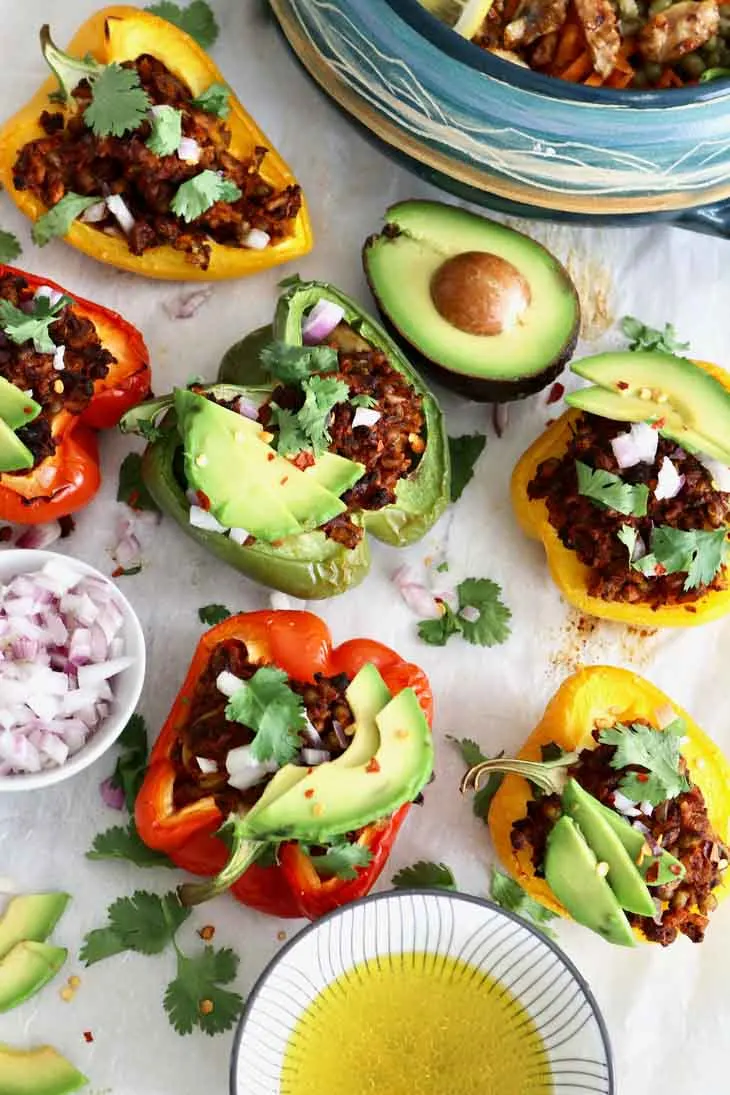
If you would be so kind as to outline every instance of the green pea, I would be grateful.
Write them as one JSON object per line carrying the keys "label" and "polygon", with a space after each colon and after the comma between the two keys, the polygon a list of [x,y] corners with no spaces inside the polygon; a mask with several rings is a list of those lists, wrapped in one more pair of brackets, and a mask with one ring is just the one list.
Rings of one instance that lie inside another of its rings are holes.
{"label": "green pea", "polygon": [[661,65],[655,62],[647,62],[643,67],[643,72],[651,85],[658,83],[661,78],[663,70]]}
{"label": "green pea", "polygon": [[691,78],[699,78],[705,70],[706,64],[698,53],[688,53],[678,61],[678,65],[685,74]]}

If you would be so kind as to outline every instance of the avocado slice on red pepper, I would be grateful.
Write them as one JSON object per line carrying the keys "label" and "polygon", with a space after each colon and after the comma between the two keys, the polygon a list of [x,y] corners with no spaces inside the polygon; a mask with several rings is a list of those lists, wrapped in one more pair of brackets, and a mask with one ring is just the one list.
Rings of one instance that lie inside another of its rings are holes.
{"label": "avocado slice on red pepper", "polygon": [[[448,505],[450,484],[448,444],[441,411],[434,397],[384,330],[347,296],[325,282],[295,282],[279,299],[272,328],[259,328],[229,350],[222,361],[219,377],[222,383],[199,390],[228,398],[241,395],[259,404],[267,399],[277,382],[266,373],[259,358],[261,349],[273,340],[302,345],[301,326],[305,314],[323,295],[341,306],[345,316],[333,338],[345,349],[382,349],[391,364],[422,397],[426,431],[426,448],[413,473],[399,482],[394,503],[376,511],[353,512],[352,519],[381,540],[395,546],[406,546],[423,537]],[[361,582],[370,568],[370,555],[367,535],[351,550],[315,530],[292,536],[272,544],[258,541],[243,547],[224,534],[200,529],[190,525],[181,443],[171,397],[164,397],[135,408],[121,423],[122,431],[141,433],[149,442],[143,457],[142,472],[146,486],[161,510],[174,518],[186,532],[236,569],[260,583],[302,599],[319,599],[339,594]]]}

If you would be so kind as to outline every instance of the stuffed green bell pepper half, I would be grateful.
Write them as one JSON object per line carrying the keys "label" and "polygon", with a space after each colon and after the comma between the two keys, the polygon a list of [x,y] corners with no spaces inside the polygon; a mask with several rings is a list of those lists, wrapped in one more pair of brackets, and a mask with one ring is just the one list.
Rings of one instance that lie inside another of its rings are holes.
{"label": "stuffed green bell pepper half", "polygon": [[440,409],[426,386],[382,328],[345,295],[326,283],[295,281],[279,299],[272,327],[255,331],[226,354],[216,384],[189,386],[137,407],[123,419],[122,430],[141,434],[149,441],[143,459],[143,481],[162,511],[173,517],[186,532],[232,566],[262,584],[305,600],[335,595],[361,582],[370,568],[368,533],[395,547],[418,541],[441,515],[449,500],[448,445]]}

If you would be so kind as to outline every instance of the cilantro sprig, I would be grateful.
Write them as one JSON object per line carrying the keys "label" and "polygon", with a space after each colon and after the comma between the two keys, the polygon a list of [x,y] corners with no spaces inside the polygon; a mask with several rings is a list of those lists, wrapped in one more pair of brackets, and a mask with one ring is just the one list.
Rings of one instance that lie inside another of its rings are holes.
{"label": "cilantro sprig", "polygon": [[457,501],[461,496],[466,486],[473,477],[476,464],[486,445],[486,436],[481,434],[474,434],[448,438],[451,473],[451,488],[450,495],[452,503]]}
{"label": "cilantro sprig", "polygon": [[231,613],[227,607],[221,604],[216,603],[212,603],[198,608],[198,616],[201,623],[211,626],[215,625],[230,617]]}
{"label": "cilantro sprig", "polygon": [[227,84],[215,82],[190,101],[192,106],[221,119],[226,119],[230,113],[230,101],[231,91]]}
{"label": "cilantro sprig", "polygon": [[8,338],[18,346],[32,340],[35,350],[39,353],[54,353],[56,345],[51,337],[49,327],[57,319],[66,306],[74,302],[69,296],[63,295],[53,304],[48,296],[37,296],[32,303],[32,310],[28,312],[23,311],[7,300],[0,300],[0,326]]}
{"label": "cilantro sprig", "polygon": [[112,62],[90,78],[92,97],[84,112],[84,120],[95,135],[101,137],[108,136],[121,137],[139,127],[146,118],[151,104],[148,96],[142,87],[137,71]]}
{"label": "cilantro sprig", "polygon": [[200,217],[219,201],[230,203],[238,200],[242,195],[240,188],[230,180],[226,179],[216,171],[206,169],[179,186],[171,202],[170,208],[173,213],[189,223]]}
{"label": "cilantro sprig", "polygon": [[581,461],[575,460],[578,484],[578,493],[588,498],[598,506],[611,509],[623,515],[646,516],[649,493],[647,484],[632,484],[624,482],[619,476],[602,469],[593,469]]}
{"label": "cilantro sprig", "polygon": [[17,259],[21,253],[22,249],[21,245],[16,236],[12,233],[4,230],[0,230],[0,263],[10,263]]}
{"label": "cilantro sprig", "polygon": [[612,768],[619,769],[636,766],[646,770],[641,772],[629,771],[621,778],[619,788],[626,797],[636,802],[646,801],[655,806],[690,789],[690,784],[680,768],[681,757],[680,740],[687,730],[683,722],[679,717],[661,731],[639,723],[628,726],[620,724],[600,732],[599,741],[603,744],[616,746],[610,762]]}
{"label": "cilantro sprig", "polygon": [[299,384],[315,374],[324,374],[338,370],[338,352],[332,347],[321,345],[309,347],[292,345],[278,340],[262,348],[259,356],[260,361],[273,378],[284,384]]}
{"label": "cilantro sprig", "polygon": [[33,241],[39,247],[45,246],[51,239],[66,236],[75,220],[90,207],[99,203],[102,199],[97,196],[84,196],[68,191],[59,201],[38,218],[34,224],[31,233]]}
{"label": "cilantro sprig", "polygon": [[515,879],[493,867],[491,878],[490,896],[493,902],[503,908],[516,914],[550,938],[555,938],[555,933],[547,926],[550,921],[556,918],[556,914],[542,905],[527,894]]}
{"label": "cilantro sprig", "polygon": [[149,491],[144,481],[142,473],[142,456],[138,453],[129,453],[120,464],[117,494],[117,500],[130,506],[133,510],[142,511],[159,512],[159,508]]}
{"label": "cilantro sprig", "polygon": [[431,645],[444,646],[450,637],[460,633],[469,643],[489,647],[503,643],[509,637],[511,612],[501,599],[502,588],[495,582],[489,579],[467,578],[456,587],[458,606],[456,613],[446,602],[442,604],[442,614],[439,618],[424,620],[418,624],[418,634],[423,641]]}
{"label": "cilantro sprig", "polygon": [[687,576],[684,585],[685,591],[711,584],[718,572],[727,562],[729,548],[726,529],[708,530],[682,530],[667,526],[657,526],[651,531],[650,552],[632,563],[633,568],[649,576],[654,576],[685,572]]}
{"label": "cilantro sprig", "polygon": [[146,10],[173,24],[182,30],[195,40],[202,48],[207,50],[215,44],[219,35],[219,27],[214,14],[209,4],[204,0],[193,0],[185,8],[169,0],[161,0],[161,2],[147,6]]}
{"label": "cilantro sprig", "polygon": [[182,111],[168,105],[161,105],[154,108],[150,121],[151,127],[151,133],[146,143],[148,148],[157,156],[169,156],[177,152],[182,136]]}
{"label": "cilantro sprig", "polygon": [[442,889],[454,892],[458,889],[452,869],[445,864],[426,861],[419,861],[411,865],[403,868],[394,875],[391,881],[394,888],[399,889]]}
{"label": "cilantro sprig", "polygon": [[285,765],[294,759],[301,745],[300,732],[306,724],[306,712],[302,698],[289,687],[287,673],[272,666],[262,666],[247,682],[243,682],[230,698],[225,711],[228,720],[241,722],[256,733],[251,746],[252,756],[260,762],[274,760],[280,765]]}
{"label": "cilantro sprig", "polygon": [[689,343],[679,342],[674,325],[667,323],[664,327],[663,331],[647,326],[633,316],[624,316],[621,322],[621,330],[630,342],[628,349],[632,351],[659,351],[676,355],[689,348]]}

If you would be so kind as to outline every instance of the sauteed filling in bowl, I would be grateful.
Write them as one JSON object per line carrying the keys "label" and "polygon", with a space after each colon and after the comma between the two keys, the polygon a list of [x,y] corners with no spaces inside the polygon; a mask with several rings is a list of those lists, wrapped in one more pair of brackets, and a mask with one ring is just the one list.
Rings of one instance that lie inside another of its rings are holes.
{"label": "sauteed filling in bowl", "polygon": [[730,4],[720,4],[715,0],[526,0],[494,0],[473,42],[500,56],[552,76],[590,86],[645,89],[678,87],[711,76],[712,70],[730,65]]}

